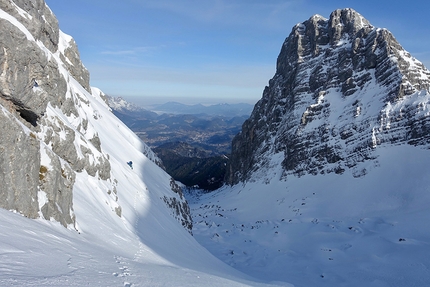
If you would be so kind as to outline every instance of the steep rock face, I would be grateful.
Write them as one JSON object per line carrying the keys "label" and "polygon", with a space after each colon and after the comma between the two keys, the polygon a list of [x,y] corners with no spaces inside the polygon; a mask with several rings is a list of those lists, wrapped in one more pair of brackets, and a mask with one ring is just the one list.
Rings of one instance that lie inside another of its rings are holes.
{"label": "steep rock face", "polygon": [[68,164],[62,164],[60,158],[55,153],[48,149],[44,149],[45,155],[50,161],[50,167],[40,165],[39,178],[39,188],[38,197],[39,205],[43,218],[49,219],[52,218],[65,226],[75,222],[75,217],[73,213],[73,208],[72,204],[73,200],[73,186],[76,177],[75,173]]}
{"label": "steep rock face", "polygon": [[[2,116],[6,118],[3,137],[1,141],[2,152],[1,157],[5,164],[1,165],[1,176],[9,177],[10,185],[5,186],[1,191],[2,196],[7,196],[7,200],[1,201],[2,207],[15,210],[29,217],[53,218],[64,225],[75,224],[72,205],[72,194],[74,179],[74,171],[86,170],[94,176],[97,170],[101,178],[105,179],[109,178],[110,165],[105,155],[94,156],[89,145],[94,146],[86,134],[85,124],[79,124],[83,143],[77,151],[75,144],[75,127],[70,126],[58,117],[51,116],[49,111],[55,107],[65,115],[78,119],[79,113],[76,108],[76,96],[72,94],[68,85],[71,76],[83,75],[82,79],[89,73],[85,70],[68,74],[66,65],[57,58],[67,59],[63,52],[74,50],[75,46],[64,48],[69,38],[64,36],[60,38],[57,20],[43,1],[1,1],[2,16],[0,20],[2,28],[0,35],[1,53],[0,97],[3,108]],[[13,145],[9,139],[15,139],[20,145]],[[8,164],[13,166],[9,172],[5,168]],[[22,178],[26,178],[27,186],[23,186]],[[97,158],[101,160],[97,164],[91,163]],[[64,42],[59,49],[59,39]],[[78,68],[80,62],[73,61]],[[41,152],[47,156],[41,158]],[[27,168],[22,168],[23,162]],[[22,202],[32,202],[26,205]],[[71,60],[69,66],[73,65]]]}
{"label": "steep rock face", "polygon": [[59,39],[59,34],[58,21],[50,10],[45,4],[44,0],[31,0],[33,1],[22,0],[8,1],[4,0],[0,2],[0,8],[7,13],[15,18],[25,26],[34,38],[41,41],[45,47],[47,47],[50,51],[54,53],[56,52]]}
{"label": "steep rock face", "polygon": [[2,106],[2,123],[0,176],[8,183],[0,191],[2,198],[1,207],[15,210],[31,218],[41,216],[47,219],[53,218],[65,225],[74,225],[72,201],[72,193],[75,176],[74,172],[86,171],[91,176],[98,175],[102,180],[110,179],[110,164],[107,157],[100,149],[100,142],[97,135],[88,123],[88,115],[77,109],[86,103],[81,91],[73,90],[70,83],[76,80],[87,91],[91,91],[89,85],[89,74],[80,61],[76,46],[72,38],[59,31],[57,20],[45,3],[39,1],[0,1],[0,24],[2,28],[0,35],[0,102]]}
{"label": "steep rock face", "polygon": [[316,14],[308,20],[295,26],[283,45],[277,61],[277,71],[265,89],[261,100],[257,103],[251,116],[244,124],[242,130],[233,141],[231,161],[226,180],[230,185],[264,176],[269,181],[273,175],[267,175],[272,168],[282,166],[279,177],[284,178],[290,174],[299,175],[307,174],[342,173],[346,169],[352,169],[355,176],[363,176],[367,171],[360,163],[370,160],[376,161],[373,152],[380,145],[406,143],[416,145],[426,145],[430,142],[429,102],[430,72],[417,60],[404,50],[389,31],[375,27],[353,9],[335,10],[328,20]]}
{"label": "steep rock face", "polygon": [[20,123],[13,120],[13,115],[8,112],[4,106],[4,101],[0,100],[1,105],[0,110],[0,180],[1,184],[0,191],[0,203],[3,208],[11,210],[25,211],[26,216],[32,218],[38,217],[38,212],[39,208],[37,199],[38,195],[38,182],[40,162],[40,145],[34,133],[30,134],[25,133]]}
{"label": "steep rock face", "polygon": [[[30,218],[43,218],[60,222],[64,226],[77,228],[73,205],[74,188],[78,180],[90,183],[88,187],[88,194],[100,192],[97,197],[113,212],[121,218],[122,214],[117,187],[119,183],[113,174],[110,157],[103,147],[111,147],[105,134],[103,143],[98,132],[101,126],[106,127],[105,119],[112,124],[112,128],[121,126],[118,119],[110,119],[110,110],[106,102],[106,95],[98,89],[90,87],[88,72],[81,62],[76,44],[72,38],[58,29],[58,22],[43,0],[25,1],[0,0],[0,126],[2,130],[0,137],[0,180],[3,184],[0,188],[0,207],[18,212]],[[171,184],[171,193],[167,193],[165,202],[174,212],[174,216],[187,230],[191,230],[192,224],[188,205],[179,187]],[[140,147],[139,152],[155,163],[161,162],[148,146],[139,141],[136,145]],[[105,115],[109,112],[109,120]]]}

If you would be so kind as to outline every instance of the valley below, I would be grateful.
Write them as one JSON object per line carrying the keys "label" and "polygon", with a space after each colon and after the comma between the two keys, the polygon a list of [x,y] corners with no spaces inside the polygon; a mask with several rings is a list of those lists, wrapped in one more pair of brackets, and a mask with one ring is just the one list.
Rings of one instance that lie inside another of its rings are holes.
{"label": "valley below", "polygon": [[243,123],[249,116],[253,105],[245,104],[220,104],[208,106],[198,105],[187,105],[174,102],[153,106],[151,110],[145,109],[123,99],[110,97],[109,101],[115,115],[120,119],[153,150],[161,160],[166,171],[176,180],[182,183],[188,188],[194,188],[209,191],[215,190],[223,185],[229,156],[231,151],[231,143],[233,138],[241,129]]}

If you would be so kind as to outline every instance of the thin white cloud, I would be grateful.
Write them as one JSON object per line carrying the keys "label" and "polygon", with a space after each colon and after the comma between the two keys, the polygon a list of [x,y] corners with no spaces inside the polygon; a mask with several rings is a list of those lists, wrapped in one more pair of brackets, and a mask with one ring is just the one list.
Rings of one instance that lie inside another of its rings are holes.
{"label": "thin white cloud", "polygon": [[122,50],[114,50],[114,49],[102,51],[101,54],[104,55],[135,55],[143,53],[146,53],[162,49],[166,46],[149,46],[147,47],[134,47],[130,49]]}
{"label": "thin white cloud", "polygon": [[136,54],[136,51],[134,50],[122,50],[118,51],[102,51],[101,54],[106,55],[127,55]]}
{"label": "thin white cloud", "polygon": [[208,1],[186,0],[182,1],[170,0],[158,1],[160,0],[150,0],[137,3],[147,8],[161,10],[179,15],[189,19],[203,23],[222,25],[237,25],[249,27],[257,26],[269,28],[278,27],[288,19],[295,18],[299,19],[305,0],[283,0],[261,1],[222,0]]}

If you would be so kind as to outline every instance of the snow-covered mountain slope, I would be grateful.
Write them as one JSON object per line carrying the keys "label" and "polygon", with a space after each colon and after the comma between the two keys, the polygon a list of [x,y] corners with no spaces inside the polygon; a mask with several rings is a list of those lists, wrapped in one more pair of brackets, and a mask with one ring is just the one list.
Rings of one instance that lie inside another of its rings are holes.
{"label": "snow-covered mountain slope", "polygon": [[[237,286],[260,285],[251,278],[222,263],[197,243],[190,233],[192,224],[187,203],[179,187],[157,164],[157,157],[139,138],[114,116],[105,102],[103,92],[89,86],[89,74],[81,62],[73,39],[59,30],[57,20],[43,0],[0,0],[0,148],[0,230],[0,286],[7,286],[204,286]],[[128,164],[132,160],[132,169]]]}
{"label": "snow-covered mountain slope", "polygon": [[317,15],[295,26],[283,45],[277,64],[277,72],[264,91],[262,99],[257,103],[251,116],[244,124],[241,132],[234,140],[228,180],[232,185],[192,200],[191,207],[194,223],[193,231],[196,238],[216,256],[237,269],[262,279],[289,282],[297,286],[426,286],[430,284],[430,261],[426,255],[430,253],[430,231],[426,228],[430,213],[430,154],[429,150],[430,134],[430,73],[420,62],[409,55],[387,30],[374,27],[358,13],[350,9],[335,10],[328,20]]}

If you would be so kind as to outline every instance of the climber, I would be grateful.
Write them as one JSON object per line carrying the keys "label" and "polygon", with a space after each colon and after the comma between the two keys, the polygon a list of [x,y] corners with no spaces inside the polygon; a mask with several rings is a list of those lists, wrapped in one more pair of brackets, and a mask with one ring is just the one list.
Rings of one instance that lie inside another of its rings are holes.
{"label": "climber", "polygon": [[128,162],[127,163],[132,170],[133,168],[132,163],[133,165],[132,161],[130,161]]}

